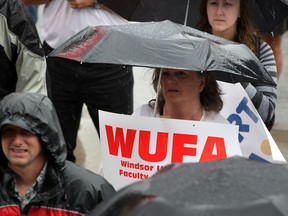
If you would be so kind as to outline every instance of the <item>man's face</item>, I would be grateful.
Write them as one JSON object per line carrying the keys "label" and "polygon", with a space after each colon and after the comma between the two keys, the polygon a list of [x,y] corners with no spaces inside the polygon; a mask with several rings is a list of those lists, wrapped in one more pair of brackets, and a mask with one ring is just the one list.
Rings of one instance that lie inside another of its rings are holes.
{"label": "man's face", "polygon": [[12,170],[19,169],[19,168],[23,169],[35,166],[39,166],[41,164],[45,163],[45,154],[43,150],[41,145],[40,138],[36,135],[22,128],[12,125],[4,125],[1,132],[1,142],[3,151],[5,155],[9,162],[9,166]]}

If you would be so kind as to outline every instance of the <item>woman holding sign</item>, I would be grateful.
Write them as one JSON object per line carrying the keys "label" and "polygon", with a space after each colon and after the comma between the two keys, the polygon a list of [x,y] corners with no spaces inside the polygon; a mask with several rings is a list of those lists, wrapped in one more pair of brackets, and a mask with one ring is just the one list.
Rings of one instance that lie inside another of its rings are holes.
{"label": "woman holding sign", "polygon": [[[249,0],[203,0],[200,9],[201,18],[197,26],[198,29],[226,39],[245,44],[252,50],[262,63],[273,79],[276,84],[277,82],[277,76],[275,59],[271,47],[265,42],[255,36],[255,29],[253,28],[252,17],[250,13]],[[269,85],[245,83],[241,83],[243,87],[246,91],[266,126],[270,130],[274,124],[275,116],[275,111],[277,96],[277,87]]]}
{"label": "woman holding sign", "polygon": [[221,97],[221,91],[215,79],[211,73],[207,72],[199,72],[174,69],[156,69],[153,75],[152,82],[154,89],[158,93],[157,100],[153,99],[147,104],[143,105],[134,112],[133,115],[143,116],[160,117],[200,121],[227,123],[229,122],[222,116],[219,113],[222,108],[223,104]]}

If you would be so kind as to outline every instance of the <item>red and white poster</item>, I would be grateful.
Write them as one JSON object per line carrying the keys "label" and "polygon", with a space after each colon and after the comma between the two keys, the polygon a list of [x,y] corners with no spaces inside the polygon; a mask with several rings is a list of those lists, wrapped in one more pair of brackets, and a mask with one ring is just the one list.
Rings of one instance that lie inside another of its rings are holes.
{"label": "red and white poster", "polygon": [[238,126],[226,124],[170,119],[146,117],[141,117],[111,113],[100,111],[100,131],[102,158],[102,172],[104,176],[117,190],[133,182],[145,179],[149,177],[164,166],[170,163],[201,162],[227,158],[231,156],[242,155],[238,140]]}
{"label": "red and white poster", "polygon": [[225,102],[221,113],[231,124],[225,124],[157,118],[122,115],[100,111],[100,133],[102,153],[102,172],[104,176],[117,190],[133,182],[148,178],[163,166],[171,163],[202,162],[220,159],[236,155],[242,155],[248,158],[275,163],[282,162],[286,162],[283,156],[270,133],[266,128],[258,113],[241,84],[232,84],[220,82],[219,83],[223,92],[222,100]]}

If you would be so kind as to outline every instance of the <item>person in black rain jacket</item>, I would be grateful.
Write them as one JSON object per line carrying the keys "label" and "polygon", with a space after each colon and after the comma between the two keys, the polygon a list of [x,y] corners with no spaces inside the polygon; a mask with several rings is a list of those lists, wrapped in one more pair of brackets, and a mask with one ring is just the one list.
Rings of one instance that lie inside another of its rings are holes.
{"label": "person in black rain jacket", "polygon": [[88,214],[98,203],[111,197],[115,192],[113,186],[106,180],[103,177],[66,160],[66,146],[57,116],[54,108],[50,100],[47,96],[36,93],[12,93],[4,97],[0,104],[0,123],[1,137],[0,160],[0,216],[24,215],[31,216],[37,215],[70,216],[78,216]]}

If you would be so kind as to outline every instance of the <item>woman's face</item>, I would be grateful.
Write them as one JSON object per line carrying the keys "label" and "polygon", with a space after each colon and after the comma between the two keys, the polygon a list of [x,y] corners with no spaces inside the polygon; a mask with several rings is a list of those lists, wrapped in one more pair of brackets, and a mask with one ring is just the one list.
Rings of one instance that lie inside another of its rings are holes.
{"label": "woman's face", "polygon": [[205,78],[200,76],[199,76],[198,72],[184,70],[170,69],[162,69],[161,84],[161,86],[162,92],[166,102],[170,102],[174,103],[197,100],[200,100],[200,92],[204,89],[205,85]]}
{"label": "woman's face", "polygon": [[232,40],[234,37],[236,33],[237,27],[237,20],[239,16],[240,18],[240,0],[208,0],[207,3],[207,12],[208,20],[212,28],[212,34],[226,38]]}

